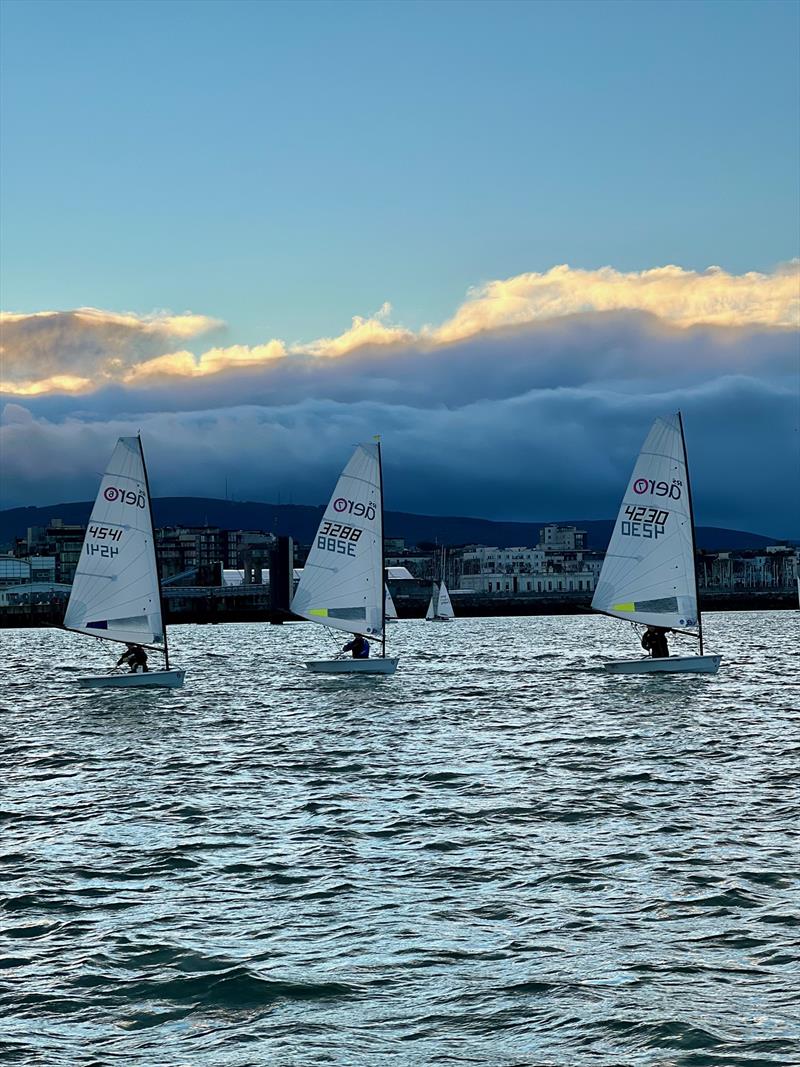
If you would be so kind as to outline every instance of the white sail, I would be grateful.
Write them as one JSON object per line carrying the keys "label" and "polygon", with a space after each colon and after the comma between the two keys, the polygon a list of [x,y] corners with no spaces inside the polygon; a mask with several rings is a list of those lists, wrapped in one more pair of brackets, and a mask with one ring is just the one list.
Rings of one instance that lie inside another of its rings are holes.
{"label": "white sail", "polygon": [[438,600],[437,584],[434,582],[432,595],[431,596],[426,613],[426,621],[430,621],[436,617],[436,608]]}
{"label": "white sail", "polygon": [[391,594],[387,584],[385,587],[385,617],[388,619],[397,619],[398,617],[397,611],[391,596]]}
{"label": "white sail", "polygon": [[454,613],[449,593],[443,580],[439,589],[437,609],[436,615],[440,618],[453,619]]}
{"label": "white sail", "polygon": [[162,644],[164,638],[154,538],[141,446],[137,436],[119,439],[101,484],[90,519],[63,624],[69,629],[116,641],[146,644]]}
{"label": "white sail", "polygon": [[656,420],[642,448],[623,499],[592,602],[596,610],[642,624],[689,629],[699,625],[695,578],[692,523],[683,437],[678,414]]}
{"label": "white sail", "polygon": [[316,535],[291,605],[293,612],[311,621],[351,633],[380,636],[383,632],[384,595],[381,482],[378,444],[363,444],[358,446],[339,479]]}

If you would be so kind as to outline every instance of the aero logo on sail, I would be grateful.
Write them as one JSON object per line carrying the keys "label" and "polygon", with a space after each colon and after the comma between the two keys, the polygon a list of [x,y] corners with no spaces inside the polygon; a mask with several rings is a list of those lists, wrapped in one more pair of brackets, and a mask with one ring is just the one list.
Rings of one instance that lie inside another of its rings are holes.
{"label": "aero logo on sail", "polygon": [[125,504],[134,505],[144,510],[146,504],[145,496],[141,490],[137,493],[132,491],[126,491],[113,486],[109,486],[104,490],[103,495],[106,500],[110,502],[114,502],[119,501]]}
{"label": "aero logo on sail", "polygon": [[663,481],[656,482],[652,479],[640,478],[635,480],[632,486],[633,491],[638,495],[649,494],[661,497],[668,496],[673,500],[677,500],[681,498],[682,492],[681,484],[678,480],[673,481],[671,485]]}
{"label": "aero logo on sail", "polygon": [[376,513],[375,505],[371,502],[365,505],[363,502],[356,502],[342,497],[338,497],[333,502],[333,507],[336,512],[341,513],[346,512],[361,517],[365,517],[369,520],[374,520]]}

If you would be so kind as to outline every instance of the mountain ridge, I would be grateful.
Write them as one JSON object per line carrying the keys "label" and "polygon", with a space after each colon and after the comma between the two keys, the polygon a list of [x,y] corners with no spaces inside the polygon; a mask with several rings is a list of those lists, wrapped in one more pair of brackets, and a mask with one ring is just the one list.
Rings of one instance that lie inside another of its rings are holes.
{"label": "mountain ridge", "polygon": [[[535,522],[504,521],[464,516],[433,516],[389,510],[385,515],[385,534],[387,538],[404,538],[408,546],[427,541],[448,544],[481,544],[504,548],[537,544],[539,527],[551,522],[576,526],[587,531],[588,548],[601,551],[607,547],[615,520],[547,519]],[[291,536],[302,543],[309,543],[315,533],[325,506],[265,503],[198,497],[162,497],[153,499],[155,526],[215,526],[224,529],[261,529]],[[60,518],[67,524],[87,524],[92,506],[91,500],[42,506],[31,506],[0,510],[0,544],[11,544],[15,538],[25,536],[28,527],[47,526],[53,518]],[[761,548],[786,541],[766,535],[718,527],[697,526],[696,534],[697,548],[711,551]]]}

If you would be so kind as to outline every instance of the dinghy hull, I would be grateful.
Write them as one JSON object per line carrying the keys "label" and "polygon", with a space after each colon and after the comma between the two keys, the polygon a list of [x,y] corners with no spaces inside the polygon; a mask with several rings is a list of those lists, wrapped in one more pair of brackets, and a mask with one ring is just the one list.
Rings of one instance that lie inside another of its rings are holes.
{"label": "dinghy hull", "polygon": [[637,660],[627,660],[606,662],[603,666],[608,673],[634,675],[660,673],[703,673],[716,674],[720,665],[721,655],[704,655],[702,656],[672,656],[661,658],[645,658]]}
{"label": "dinghy hull", "polygon": [[170,670],[150,671],[141,673],[117,674],[110,674],[94,676],[85,676],[78,679],[78,684],[84,688],[177,688],[183,685],[185,674],[185,670],[175,669]]}
{"label": "dinghy hull", "polygon": [[399,658],[385,658],[377,657],[365,659],[337,659],[305,662],[307,669],[313,673],[338,674],[386,675],[395,673]]}

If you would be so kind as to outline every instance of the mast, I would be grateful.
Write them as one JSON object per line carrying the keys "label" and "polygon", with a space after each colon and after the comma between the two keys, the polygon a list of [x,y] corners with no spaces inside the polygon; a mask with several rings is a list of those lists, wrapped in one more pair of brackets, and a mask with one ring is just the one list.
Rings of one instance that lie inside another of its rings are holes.
{"label": "mast", "polygon": [[702,615],[700,607],[700,599],[696,560],[697,554],[695,531],[695,526],[691,488],[688,460],[682,416],[682,412],[678,411],[678,415],[686,474],[686,484],[692,540],[692,559],[698,619],[698,633],[700,645],[700,655],[703,655],[704,648],[703,644]]}
{"label": "mast", "polygon": [[380,491],[380,513],[381,517],[380,528],[380,558],[381,562],[380,571],[382,589],[380,599],[382,607],[382,658],[386,657],[386,592],[385,544],[384,533],[384,505],[383,488],[381,442],[379,436],[377,442],[378,468]]}
{"label": "mast", "polygon": [[165,604],[162,591],[160,565],[156,546],[155,531],[149,482],[147,470],[140,433],[137,436],[144,475],[150,521],[151,534],[153,542],[153,551],[156,564],[156,575],[158,583],[159,600],[161,612],[164,642],[165,666],[169,671],[169,658]]}

